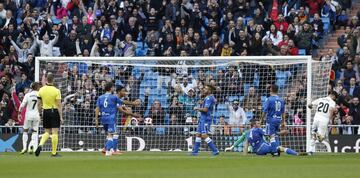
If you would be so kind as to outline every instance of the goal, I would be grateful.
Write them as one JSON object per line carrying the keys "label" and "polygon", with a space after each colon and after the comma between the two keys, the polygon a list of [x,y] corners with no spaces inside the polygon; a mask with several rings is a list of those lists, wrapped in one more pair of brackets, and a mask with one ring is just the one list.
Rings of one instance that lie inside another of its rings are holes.
{"label": "goal", "polygon": [[[108,81],[113,81],[117,88],[121,86],[127,88],[127,95],[125,99],[131,101],[140,100],[142,105],[126,106],[131,110],[140,114],[145,122],[137,122],[133,118],[119,114],[118,119],[118,132],[120,136],[119,149],[130,151],[188,151],[192,149],[198,114],[192,109],[198,105],[201,98],[201,92],[205,84],[210,84],[216,87],[215,96],[217,103],[212,115],[213,121],[212,138],[221,150],[233,143],[247,127],[251,119],[259,118],[263,104],[269,93],[269,86],[275,84],[279,86],[279,95],[285,99],[286,105],[286,120],[289,133],[281,138],[281,144],[299,151],[306,151],[309,147],[311,121],[313,113],[306,107],[313,99],[326,96],[329,80],[331,61],[315,61],[309,56],[245,56],[241,57],[138,57],[134,58],[94,57],[36,57],[36,80],[45,83],[45,74],[49,72],[54,73],[56,86],[61,89],[65,124],[61,129],[59,147],[65,151],[94,151],[102,148],[105,137],[103,128],[95,128],[94,119],[94,110],[97,97],[104,93],[104,84]],[[235,150],[242,150],[241,146]],[[50,148],[45,146],[45,150]]]}

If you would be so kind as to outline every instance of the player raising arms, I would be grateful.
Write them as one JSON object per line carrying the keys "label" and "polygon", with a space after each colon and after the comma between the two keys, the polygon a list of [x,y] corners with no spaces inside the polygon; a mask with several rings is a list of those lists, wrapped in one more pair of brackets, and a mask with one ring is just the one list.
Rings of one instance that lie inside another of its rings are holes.
{"label": "player raising arms", "polygon": [[262,119],[266,117],[266,135],[270,136],[270,140],[271,144],[275,143],[275,148],[274,146],[272,151],[276,156],[276,147],[280,145],[279,136],[277,133],[280,131],[280,123],[284,128],[285,126],[285,113],[284,115],[285,107],[285,103],[283,99],[278,96],[278,86],[276,85],[272,85],[270,91],[270,95],[265,102],[263,110],[263,114]]}
{"label": "player raising arms", "polygon": [[24,129],[22,137],[23,144],[23,148],[20,154],[22,154],[26,153],[27,149],[28,136],[28,132],[30,128],[32,129],[31,142],[30,140],[28,152],[32,155],[33,151],[37,149],[38,141],[38,132],[39,128],[40,116],[38,106],[38,96],[37,98],[38,91],[42,85],[38,82],[32,82],[31,87],[32,91],[26,94],[19,108],[19,116],[26,105],[26,111],[24,125],[23,127]]}
{"label": "player raising arms", "polygon": [[315,143],[317,139],[320,143],[325,140],[325,138],[328,132],[328,126],[330,119],[331,118],[335,116],[336,109],[336,105],[335,101],[337,97],[337,93],[333,91],[326,97],[325,97],[317,99],[307,106],[312,110],[313,106],[317,106],[312,127],[312,139],[310,143],[310,148],[309,153],[312,154],[315,152]]}
{"label": "player raising arms", "polygon": [[139,115],[133,113],[126,110],[122,107],[123,101],[113,94],[113,86],[114,86],[112,82],[108,82],[105,86],[105,89],[106,93],[100,96],[97,101],[96,103],[95,118],[96,127],[98,127],[99,121],[98,123],[99,114],[101,117],[101,122],[104,128],[104,129],[107,133],[107,140],[105,144],[106,154],[104,155],[108,156],[112,156],[112,152],[116,151],[118,141],[118,137],[116,133],[116,124],[117,112],[118,110],[123,113],[129,115],[131,115],[137,118],[138,116]]}
{"label": "player raising arms", "polygon": [[[277,152],[279,157],[280,152],[284,152],[290,155],[300,156],[301,155],[306,155],[304,154],[300,154],[293,150],[289,148],[286,148],[282,146],[278,146],[276,142],[273,142],[269,143],[265,141],[263,137],[264,137],[265,133],[260,127],[261,127],[261,122],[257,120],[253,120],[252,122],[251,120],[251,128],[246,137],[247,143],[244,144],[244,150],[247,150],[247,145],[251,145],[254,153],[257,155],[264,155],[269,154],[269,153],[274,155],[275,152],[272,150],[276,150],[276,154]],[[276,133],[280,135],[280,132]]]}
{"label": "player raising arms", "polygon": [[200,146],[202,139],[204,139],[207,143],[211,150],[213,155],[217,155],[220,153],[219,152],[212,140],[208,135],[212,121],[212,119],[211,115],[215,105],[216,101],[215,97],[211,94],[215,91],[214,87],[210,85],[206,85],[204,88],[204,92],[205,98],[201,105],[201,107],[196,107],[193,109],[202,113],[198,122],[198,125],[196,133],[195,144],[193,150],[192,155],[197,156]]}

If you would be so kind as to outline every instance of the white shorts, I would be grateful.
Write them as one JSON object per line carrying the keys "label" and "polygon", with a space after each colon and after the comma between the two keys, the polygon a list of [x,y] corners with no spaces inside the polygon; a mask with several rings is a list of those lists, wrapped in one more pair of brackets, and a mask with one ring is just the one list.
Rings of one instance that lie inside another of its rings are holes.
{"label": "white shorts", "polygon": [[329,119],[323,118],[314,118],[314,121],[312,127],[313,130],[316,130],[316,133],[320,136],[324,138],[326,137],[328,133],[328,129]]}
{"label": "white shorts", "polygon": [[39,129],[39,127],[40,119],[36,119],[28,118],[30,119],[26,119],[23,126],[24,129],[28,129],[30,128],[34,131],[38,131]]}

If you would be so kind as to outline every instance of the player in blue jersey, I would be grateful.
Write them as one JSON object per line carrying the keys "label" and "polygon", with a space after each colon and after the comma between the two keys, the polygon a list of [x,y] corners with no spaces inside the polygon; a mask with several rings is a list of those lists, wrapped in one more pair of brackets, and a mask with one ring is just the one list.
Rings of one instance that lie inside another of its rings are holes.
{"label": "player in blue jersey", "polygon": [[[266,124],[266,135],[270,136],[270,142],[273,143],[273,142],[278,146],[280,145],[279,136],[277,133],[280,131],[280,125],[285,128],[285,113],[284,115],[285,109],[285,104],[284,100],[280,97],[278,95],[278,86],[274,85],[272,85],[270,91],[270,95],[265,102],[263,109],[263,114],[262,119],[265,118]],[[276,150],[272,150],[276,156]],[[276,146],[272,148],[276,149]]]}
{"label": "player in blue jersey", "polygon": [[202,139],[204,139],[212,151],[213,156],[214,155],[218,155],[220,153],[219,152],[211,138],[208,135],[212,121],[212,119],[211,115],[214,109],[216,103],[216,99],[215,98],[212,94],[215,89],[214,87],[210,85],[206,85],[204,88],[204,92],[205,98],[200,107],[195,107],[194,110],[198,111],[202,114],[201,115],[198,121],[198,125],[196,133],[195,143],[192,154],[194,156],[198,155],[199,150]]}
{"label": "player in blue jersey", "polygon": [[[265,132],[260,128],[261,126],[261,122],[257,120],[253,120],[251,123],[251,128],[246,137],[247,143],[243,145],[245,145],[245,147],[248,145],[252,146],[252,149],[255,154],[260,155],[272,154],[276,153],[280,156],[280,152],[284,152],[290,155],[300,156],[301,155],[306,155],[304,154],[300,154],[293,150],[292,149],[279,146],[274,142],[269,143],[264,140]],[[244,147],[244,151],[248,149]],[[272,150],[276,150],[275,152]],[[280,133],[279,131],[278,134]]]}
{"label": "player in blue jersey", "polygon": [[138,117],[138,115],[133,113],[126,110],[122,107],[123,101],[113,94],[113,82],[109,82],[105,85],[105,89],[106,93],[100,96],[97,101],[96,104],[95,117],[96,127],[98,127],[99,121],[98,122],[99,115],[100,115],[102,126],[103,124],[104,129],[107,133],[107,140],[105,144],[106,154],[104,155],[108,156],[112,156],[112,152],[117,151],[114,148],[116,149],[117,146],[116,139],[119,139],[115,137],[115,143],[113,135],[116,135],[116,122],[117,114],[118,110],[123,113],[134,116],[134,117]]}

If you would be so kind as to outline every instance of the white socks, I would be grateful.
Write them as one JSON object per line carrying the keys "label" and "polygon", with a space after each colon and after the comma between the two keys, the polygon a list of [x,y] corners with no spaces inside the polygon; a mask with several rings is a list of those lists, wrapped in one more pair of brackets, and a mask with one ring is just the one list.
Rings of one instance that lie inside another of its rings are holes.
{"label": "white socks", "polygon": [[27,148],[28,137],[28,133],[27,132],[23,132],[22,138],[23,146],[23,150],[26,150]]}

